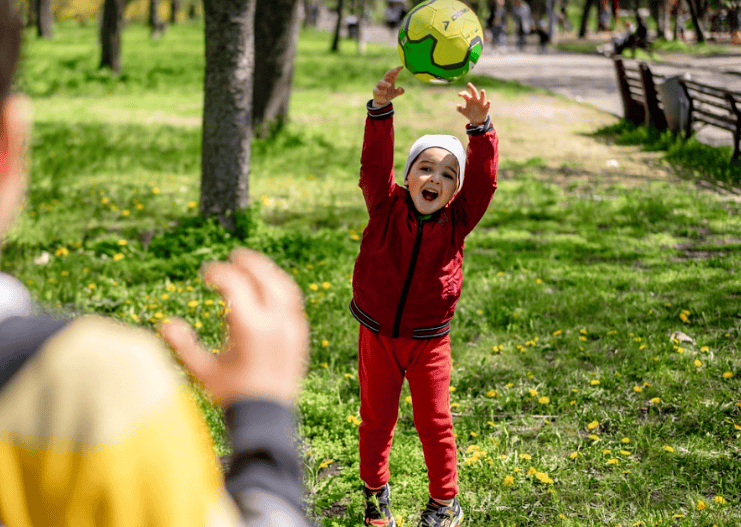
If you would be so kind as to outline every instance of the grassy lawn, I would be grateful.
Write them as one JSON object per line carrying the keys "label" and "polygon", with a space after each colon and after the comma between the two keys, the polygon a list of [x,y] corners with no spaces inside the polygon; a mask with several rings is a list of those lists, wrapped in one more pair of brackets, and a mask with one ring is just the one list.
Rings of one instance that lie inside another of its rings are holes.
{"label": "grassy lawn", "polygon": [[[741,204],[733,196],[700,190],[681,178],[646,178],[628,184],[576,159],[556,161],[535,156],[534,122],[509,120],[506,110],[538,97],[576,116],[582,107],[511,83],[472,77],[498,100],[493,119],[503,139],[500,185],[487,215],[468,238],[464,268],[465,284],[452,329],[454,365],[451,399],[459,448],[460,498],[469,526],[731,526],[741,524],[741,357],[739,353],[741,285]],[[58,25],[54,42],[37,41],[29,32],[19,87],[33,97],[35,112],[31,187],[27,207],[4,249],[0,269],[22,278],[40,301],[78,313],[98,313],[149,327],[171,314],[185,314],[211,348],[219,346],[221,304],[196,276],[201,262],[224,257],[233,246],[246,245],[265,252],[291,273],[303,289],[311,328],[311,364],[299,408],[309,508],[321,526],[350,526],[362,523],[357,437],[359,399],[356,360],[357,325],[347,308],[351,295],[351,273],[367,217],[357,181],[365,103],[376,80],[399,60],[395,49],[371,46],[361,58],[351,42],[343,42],[341,54],[329,55],[330,35],[307,32],[301,34],[289,124],[279,136],[253,144],[250,186],[253,198],[251,229],[242,240],[198,216],[203,27],[181,23],[153,42],[144,26],[130,25],[124,35],[124,71],[118,78],[96,69],[99,53],[94,26]],[[449,131],[464,137],[462,118],[454,113],[456,87],[430,89],[403,73],[400,82],[408,89],[396,115],[396,162],[401,170],[411,141],[423,133]],[[426,473],[405,387],[391,461],[394,509],[399,525],[415,525],[427,497]],[[218,456],[228,453],[222,415],[196,388],[192,392],[210,426]],[[582,134],[578,137],[611,153],[620,149],[603,136]]]}

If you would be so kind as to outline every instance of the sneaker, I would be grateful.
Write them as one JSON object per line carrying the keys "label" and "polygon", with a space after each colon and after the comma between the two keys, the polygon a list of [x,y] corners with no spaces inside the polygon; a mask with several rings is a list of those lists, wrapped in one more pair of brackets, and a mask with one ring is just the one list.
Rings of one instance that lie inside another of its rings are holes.
{"label": "sneaker", "polygon": [[456,497],[449,506],[440,505],[431,498],[430,498],[424,511],[421,516],[420,527],[455,527],[459,525],[463,516],[463,512]]}
{"label": "sneaker", "polygon": [[396,527],[395,520],[389,508],[390,502],[390,487],[388,483],[379,491],[374,492],[364,487],[365,505],[366,505],[365,516],[365,525],[384,527]]}

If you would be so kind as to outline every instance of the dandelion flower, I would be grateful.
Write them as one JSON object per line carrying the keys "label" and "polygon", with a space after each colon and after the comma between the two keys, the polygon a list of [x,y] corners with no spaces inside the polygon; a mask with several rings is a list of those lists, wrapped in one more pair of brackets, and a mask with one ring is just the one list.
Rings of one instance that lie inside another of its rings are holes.
{"label": "dandelion flower", "polygon": [[486,393],[487,397],[495,397],[497,396],[497,392],[494,390],[490,390]]}
{"label": "dandelion flower", "polygon": [[614,465],[619,464],[619,460],[615,458],[609,458],[607,462],[608,465]]}
{"label": "dandelion flower", "polygon": [[404,524],[405,519],[404,518],[402,515],[397,515],[395,516],[396,524],[398,527],[402,527]]}
{"label": "dandelion flower", "polygon": [[702,367],[702,362],[700,360],[696,359],[695,359],[693,364],[694,364],[695,367]]}
{"label": "dandelion flower", "polygon": [[554,336],[558,336],[562,334],[562,330],[558,329],[560,330],[556,330],[552,335]]}
{"label": "dandelion flower", "polygon": [[318,467],[318,470],[324,469],[325,468],[332,464],[335,461],[331,459],[326,459],[320,463]]}
{"label": "dandelion flower", "polygon": [[608,454],[612,452],[612,450],[610,449],[602,449],[602,453],[604,454]]}
{"label": "dandelion flower", "polygon": [[545,396],[541,397],[540,397],[538,401],[539,403],[544,405],[549,404],[550,400],[549,397]]}
{"label": "dandelion flower", "polygon": [[346,422],[354,424],[355,426],[359,426],[361,423],[361,421],[354,415],[349,415]]}
{"label": "dandelion flower", "polygon": [[112,258],[114,262],[117,262],[123,259],[124,257],[125,256],[121,253],[117,253]]}
{"label": "dandelion flower", "polygon": [[589,430],[593,430],[599,427],[599,422],[596,420],[594,420],[587,425],[587,427]]}
{"label": "dandelion flower", "polygon": [[330,283],[325,281],[326,282],[322,282],[322,288],[326,289],[330,289],[331,288],[331,284]]}
{"label": "dandelion flower", "polygon": [[627,444],[631,442],[630,438],[626,437],[623,437],[621,440],[622,443]]}
{"label": "dandelion flower", "polygon": [[657,404],[661,403],[661,399],[659,397],[655,397],[649,400],[653,404]]}
{"label": "dandelion flower", "polygon": [[410,404],[412,403],[412,397],[410,396],[406,396],[405,399],[406,402]]}
{"label": "dandelion flower", "polygon": [[188,307],[193,308],[197,307],[199,305],[199,301],[197,300],[192,300],[187,303]]}
{"label": "dandelion flower", "polygon": [[714,501],[719,504],[726,504],[726,500],[723,496],[719,495],[717,495],[714,497]]}
{"label": "dandelion flower", "polygon": [[450,386],[449,389],[450,392],[454,392],[456,391],[456,387],[454,386]]}
{"label": "dandelion flower", "polygon": [[533,475],[537,473],[537,470],[535,468],[531,467],[530,467],[527,472],[527,475]]}
{"label": "dandelion flower", "polygon": [[531,397],[536,397],[538,394],[537,390],[533,389],[529,389],[528,392]]}
{"label": "dandelion flower", "polygon": [[577,458],[579,454],[577,453],[579,452],[573,452],[569,454],[569,456],[572,460]]}
{"label": "dandelion flower", "polygon": [[633,389],[636,393],[638,393],[642,392],[642,387],[638,386],[634,386]]}
{"label": "dandelion flower", "polygon": [[127,240],[123,239],[121,239],[116,243],[120,246],[127,246],[128,244]]}
{"label": "dandelion flower", "polygon": [[590,381],[590,385],[595,386],[600,384],[600,380],[594,379]]}
{"label": "dandelion flower", "polygon": [[89,283],[87,287],[90,290],[92,290],[96,288],[96,284],[94,283]]}
{"label": "dandelion flower", "polygon": [[552,484],[555,482],[546,474],[541,472],[537,472],[535,475],[536,479],[541,482],[545,484]]}
{"label": "dandelion flower", "polygon": [[700,349],[701,352],[707,352],[709,351],[709,347],[707,346],[702,346]]}
{"label": "dandelion flower", "polygon": [[595,434],[591,434],[587,437],[595,442],[600,440],[599,436]]}
{"label": "dandelion flower", "polygon": [[733,373],[729,371],[725,371],[722,376],[727,379],[732,377],[733,375]]}
{"label": "dandelion flower", "polygon": [[325,339],[321,342],[322,347],[328,347],[329,345],[329,341]]}
{"label": "dandelion flower", "polygon": [[309,285],[309,289],[313,291],[317,291],[319,288],[319,287],[316,283],[312,283]]}
{"label": "dandelion flower", "polygon": [[450,404],[450,407],[453,408],[459,408],[460,406],[460,404],[456,402],[454,402]]}
{"label": "dandelion flower", "polygon": [[527,460],[531,460],[533,458],[527,453],[522,453],[520,456],[521,459]]}
{"label": "dandelion flower", "polygon": [[503,481],[503,485],[506,486],[511,486],[514,482],[514,477],[511,475],[506,475]]}
{"label": "dandelion flower", "polygon": [[668,445],[664,445],[663,448],[665,451],[670,453],[674,452],[674,448]]}

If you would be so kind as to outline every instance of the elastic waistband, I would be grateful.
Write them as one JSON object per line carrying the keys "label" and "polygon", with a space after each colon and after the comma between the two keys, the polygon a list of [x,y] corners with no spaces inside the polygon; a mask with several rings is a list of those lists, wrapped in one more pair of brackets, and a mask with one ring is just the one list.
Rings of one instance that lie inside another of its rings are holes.
{"label": "elastic waistband", "polygon": [[[412,330],[411,338],[420,340],[425,339],[430,339],[445,336],[451,331],[450,321],[438,326],[417,328]],[[381,333],[381,324],[362,311],[353,299],[350,304],[349,308],[352,314],[358,321],[361,324],[375,333]]]}

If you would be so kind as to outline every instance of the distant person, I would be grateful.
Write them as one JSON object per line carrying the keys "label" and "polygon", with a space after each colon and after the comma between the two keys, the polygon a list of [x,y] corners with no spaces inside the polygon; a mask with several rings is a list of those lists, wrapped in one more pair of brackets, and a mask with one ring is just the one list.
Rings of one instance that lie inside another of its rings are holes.
{"label": "distant person", "polygon": [[559,12],[557,16],[557,22],[561,30],[568,32],[572,30],[572,25],[567,15],[566,6],[562,5]]}
{"label": "distant person", "polygon": [[465,101],[456,110],[467,118],[468,154],[457,137],[449,135],[424,135],[412,145],[403,174],[404,187],[395,183],[394,162],[393,100],[405,92],[394,84],[402,66],[387,72],[373,90],[373,99],[368,102],[359,183],[370,216],[354,268],[351,312],[360,323],[359,338],[360,427],[359,432],[360,472],[366,502],[365,525],[394,526],[395,521],[390,509],[389,458],[403,380],[409,380],[415,424],[423,449],[431,495],[421,516],[421,527],[457,527],[463,514],[458,498],[457,452],[449,399],[451,364],[450,325],[461,290],[464,240],[487,210],[497,185],[498,139],[487,114],[491,104],[483,90],[477,91],[472,83],[458,95]]}
{"label": "distant person", "polygon": [[387,0],[387,5],[384,14],[385,23],[388,29],[393,33],[397,31],[406,13],[405,5],[403,0]]}
{"label": "distant person", "polygon": [[532,30],[533,25],[531,9],[527,2],[520,0],[515,0],[513,12],[516,27],[517,41],[517,46],[519,51],[523,52],[526,42],[526,37]]}
{"label": "distant person", "polygon": [[493,50],[494,49],[501,53],[506,52],[507,44],[507,13],[505,4],[505,0],[496,0],[490,9],[490,14],[487,23],[492,39]]}
{"label": "distant person", "polygon": [[[164,326],[161,331],[198,382],[224,407],[233,450],[228,475],[223,480],[207,427],[180,372],[163,343],[151,332],[97,316],[74,317],[44,313],[17,279],[0,272],[0,523],[12,527],[144,527],[309,526],[302,509],[303,492],[301,466],[294,443],[296,431],[293,412],[307,350],[308,330],[297,285],[265,257],[247,250],[235,250],[229,261],[206,266],[203,279],[223,295],[229,307],[227,348],[216,356],[201,347],[192,329],[181,319]],[[8,92],[19,53],[21,23],[6,0],[0,3],[0,238],[9,229],[25,194],[30,121],[27,101]]]}
{"label": "distant person", "polygon": [[536,28],[536,32],[539,38],[539,42],[538,49],[539,53],[547,53],[547,47],[550,42],[550,35],[548,31],[548,24],[545,20],[541,19],[538,23]]}
{"label": "distant person", "polygon": [[639,14],[636,18],[636,28],[631,27],[627,19],[625,22],[625,30],[623,34],[613,40],[613,52],[617,55],[621,55],[624,49],[648,48],[648,31],[643,17]]}

